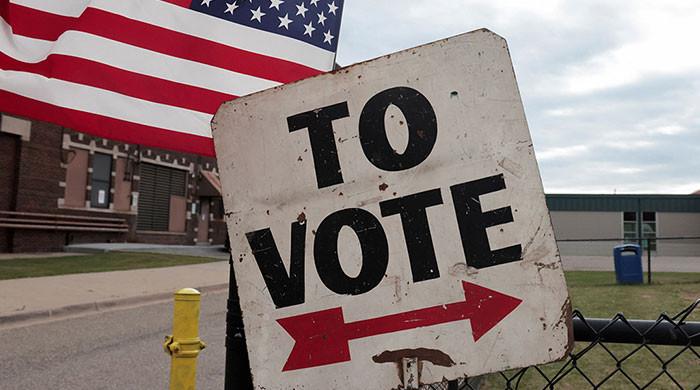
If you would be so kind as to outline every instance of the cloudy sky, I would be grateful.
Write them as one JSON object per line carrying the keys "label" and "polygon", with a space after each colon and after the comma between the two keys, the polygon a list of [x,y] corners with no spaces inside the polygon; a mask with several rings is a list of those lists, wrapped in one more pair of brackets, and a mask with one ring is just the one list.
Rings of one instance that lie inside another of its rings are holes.
{"label": "cloudy sky", "polygon": [[546,191],[550,193],[667,193],[687,194],[700,189],[700,9],[696,0],[650,1],[643,0],[523,1],[508,0],[490,1],[466,0],[346,0],[337,62],[346,65],[483,27],[502,35],[508,41]]}

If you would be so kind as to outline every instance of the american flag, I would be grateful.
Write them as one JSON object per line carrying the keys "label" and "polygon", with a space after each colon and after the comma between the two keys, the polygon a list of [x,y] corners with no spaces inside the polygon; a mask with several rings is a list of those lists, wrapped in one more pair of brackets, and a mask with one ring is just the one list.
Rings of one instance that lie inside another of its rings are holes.
{"label": "american flag", "polygon": [[205,155],[214,155],[209,121],[221,103],[250,93],[318,74],[333,69],[344,0],[0,0],[0,111],[56,123],[63,126],[102,137],[133,143]]}

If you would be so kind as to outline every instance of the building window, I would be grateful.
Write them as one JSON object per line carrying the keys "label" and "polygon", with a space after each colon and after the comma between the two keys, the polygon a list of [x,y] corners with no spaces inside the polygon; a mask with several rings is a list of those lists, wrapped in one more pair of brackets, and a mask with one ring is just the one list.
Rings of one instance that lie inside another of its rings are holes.
{"label": "building window", "polygon": [[137,229],[144,231],[157,231],[184,232],[186,220],[186,171],[145,163],[141,163],[140,168],[139,195],[138,206]]}
{"label": "building window", "polygon": [[[646,239],[655,238],[657,230],[656,227],[656,216],[655,212],[642,212],[642,238]],[[645,247],[650,250],[656,250],[656,240],[646,241],[645,239]]]}
{"label": "building window", "polygon": [[[638,221],[636,212],[623,212],[623,235],[625,243],[638,243],[638,232],[637,230],[639,221]],[[655,212],[643,212],[642,215],[641,228],[642,234],[641,238],[643,239],[656,238],[656,216]],[[655,240],[650,241],[643,240],[644,249],[656,250],[656,244]]]}
{"label": "building window", "polygon": [[109,208],[110,202],[111,177],[112,163],[112,156],[107,154],[95,153],[93,156],[93,162],[91,180],[91,197],[90,201],[91,207],[100,208]]}
{"label": "building window", "polygon": [[637,221],[636,212],[623,212],[623,235],[625,243],[637,243]]}

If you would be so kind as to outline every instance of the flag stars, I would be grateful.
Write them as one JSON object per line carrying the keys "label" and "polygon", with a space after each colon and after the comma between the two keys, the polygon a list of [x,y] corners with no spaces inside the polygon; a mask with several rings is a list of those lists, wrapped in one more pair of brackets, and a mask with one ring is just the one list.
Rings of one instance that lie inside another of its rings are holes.
{"label": "flag stars", "polygon": [[279,7],[281,4],[285,2],[286,1],[280,0],[271,0],[271,4],[270,4],[269,8],[273,8],[273,7],[277,9],[278,12],[280,10]]}
{"label": "flag stars", "polygon": [[302,15],[303,18],[305,18],[305,14],[308,10],[305,6],[303,1],[300,5],[296,5],[296,6],[298,10],[296,14],[297,15]]}
{"label": "flag stars", "polygon": [[221,18],[233,23],[237,23],[306,42],[322,48],[330,50],[337,45],[337,28],[336,23],[342,10],[343,0],[210,0],[194,0],[195,6],[200,12]]}
{"label": "flag stars", "polygon": [[334,1],[329,4],[328,5],[329,9],[329,13],[333,13],[331,14],[336,15],[336,11],[338,8],[335,4],[335,2]]}
{"label": "flag stars", "polygon": [[327,44],[332,45],[332,41],[334,37],[335,38],[331,33],[329,29],[325,34],[324,32],[324,43],[329,43]]}
{"label": "flag stars", "polygon": [[307,36],[312,37],[312,33],[317,29],[312,26],[312,22],[309,22],[308,25],[304,25],[305,30],[304,35],[309,35]]}
{"label": "flag stars", "polygon": [[261,19],[267,13],[262,12],[260,8],[262,7],[258,7],[257,10],[251,10],[252,16],[250,20],[256,20],[261,23],[262,23]]}
{"label": "flag stars", "polygon": [[278,18],[280,21],[278,28],[282,28],[283,27],[288,30],[289,28],[289,24],[293,21],[288,18],[288,14],[287,14],[283,17],[278,17]]}
{"label": "flag stars", "polygon": [[234,10],[240,6],[237,5],[237,1],[232,2],[234,3],[226,3],[226,9],[224,13],[230,13],[232,16]]}

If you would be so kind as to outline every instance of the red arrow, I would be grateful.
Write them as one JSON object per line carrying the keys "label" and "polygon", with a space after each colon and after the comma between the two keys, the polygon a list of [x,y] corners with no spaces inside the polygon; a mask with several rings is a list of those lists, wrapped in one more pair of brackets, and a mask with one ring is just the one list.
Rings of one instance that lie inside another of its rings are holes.
{"label": "red arrow", "polygon": [[348,323],[345,323],[341,307],[279,319],[277,321],[296,342],[282,371],[286,371],[321,366],[350,360],[349,340],[357,339],[405,330],[470,319],[472,335],[475,342],[496,325],[519,305],[522,300],[462,280],[465,297],[463,301]]}

